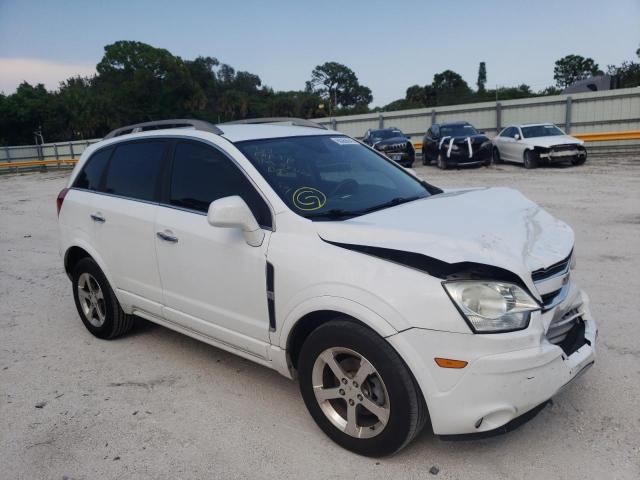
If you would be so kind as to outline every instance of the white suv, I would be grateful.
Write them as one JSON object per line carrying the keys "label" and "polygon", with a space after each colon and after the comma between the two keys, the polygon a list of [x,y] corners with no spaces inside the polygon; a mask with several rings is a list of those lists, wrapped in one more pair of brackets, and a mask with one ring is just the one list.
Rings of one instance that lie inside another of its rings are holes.
{"label": "white suv", "polygon": [[378,456],[396,452],[418,434],[429,417],[434,433],[444,436],[467,434],[485,435],[506,431],[537,413],[557,391],[593,363],[596,329],[585,293],[569,281],[574,241],[572,230],[516,191],[504,187],[445,191],[423,182],[381,154],[351,138],[305,121],[292,119],[273,124],[211,124],[189,120],[154,122],[119,129],[86,150],[57,200],[63,262],[72,283],[77,309],[87,329],[98,338],[111,339],[128,331],[136,315],[274,369],[290,378],[298,378],[305,405],[321,429],[338,444],[360,454]]}

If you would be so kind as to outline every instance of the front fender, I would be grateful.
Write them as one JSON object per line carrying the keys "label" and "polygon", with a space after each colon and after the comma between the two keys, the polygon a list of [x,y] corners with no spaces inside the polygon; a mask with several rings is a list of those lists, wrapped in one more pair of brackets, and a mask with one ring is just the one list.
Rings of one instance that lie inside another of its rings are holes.
{"label": "front fender", "polygon": [[286,314],[278,333],[277,344],[284,351],[287,347],[287,341],[292,330],[298,321],[306,315],[320,311],[335,311],[352,317],[368,326],[381,336],[386,337],[396,334],[397,330],[390,325],[385,319],[372,310],[357,302],[346,298],[330,295],[323,295],[307,299],[300,303]]}

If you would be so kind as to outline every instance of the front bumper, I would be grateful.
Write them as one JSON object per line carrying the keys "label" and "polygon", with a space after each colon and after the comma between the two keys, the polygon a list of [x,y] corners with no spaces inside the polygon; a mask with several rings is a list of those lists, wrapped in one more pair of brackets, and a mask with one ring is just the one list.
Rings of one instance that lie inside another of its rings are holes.
{"label": "front bumper", "polygon": [[[581,308],[584,328],[584,344],[568,355],[562,348],[549,342],[545,336],[552,312],[548,314],[537,313],[526,330],[501,334],[463,334],[413,328],[388,338],[391,344],[401,353],[422,389],[429,411],[434,433],[441,435],[454,435],[489,432],[504,426],[546,402],[594,362],[597,328],[588,307],[588,296],[573,286],[572,291],[558,308],[569,310],[575,307]],[[464,369],[447,369],[438,367],[434,360],[435,356],[469,361]]]}
{"label": "front bumper", "polygon": [[463,166],[480,165],[485,164],[491,160],[491,150],[483,148],[473,152],[472,157],[469,157],[469,153],[467,149],[462,149],[459,151],[454,151],[450,152],[448,158],[446,149],[442,154],[444,155],[449,166]]}

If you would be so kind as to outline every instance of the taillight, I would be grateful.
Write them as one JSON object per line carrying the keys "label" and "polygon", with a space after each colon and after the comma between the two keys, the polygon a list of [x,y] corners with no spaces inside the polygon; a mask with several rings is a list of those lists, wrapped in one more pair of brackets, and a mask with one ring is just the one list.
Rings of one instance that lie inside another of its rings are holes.
{"label": "taillight", "polygon": [[65,197],[69,190],[68,188],[65,188],[60,191],[56,200],[57,213],[58,215],[59,216],[62,205]]}

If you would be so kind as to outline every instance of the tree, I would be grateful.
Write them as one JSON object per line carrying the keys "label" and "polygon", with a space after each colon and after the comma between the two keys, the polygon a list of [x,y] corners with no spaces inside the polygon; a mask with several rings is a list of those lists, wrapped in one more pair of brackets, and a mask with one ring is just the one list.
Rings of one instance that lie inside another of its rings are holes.
{"label": "tree", "polygon": [[477,84],[478,89],[478,93],[481,94],[485,92],[485,87],[487,79],[486,76],[486,66],[485,62],[480,62],[479,66]]}
{"label": "tree", "polygon": [[434,75],[432,85],[435,95],[437,105],[450,105],[468,102],[472,99],[472,91],[464,79],[456,72],[450,70],[446,70]]}
{"label": "tree", "polygon": [[594,75],[602,74],[598,66],[592,58],[585,58],[579,55],[572,55],[563,57],[555,62],[554,73],[554,79],[558,87],[564,88],[578,81]]}
{"label": "tree", "polygon": [[347,108],[345,109],[366,107],[372,100],[371,90],[367,87],[360,84],[354,72],[348,67],[336,62],[327,62],[315,67],[311,75],[311,80],[306,83],[306,90],[310,93],[317,93],[324,101],[330,105],[330,115],[339,107]]}

